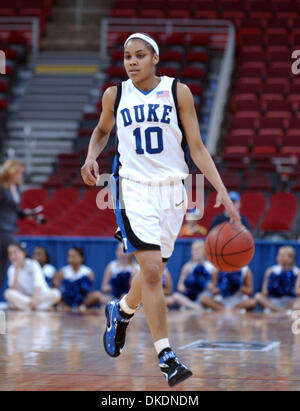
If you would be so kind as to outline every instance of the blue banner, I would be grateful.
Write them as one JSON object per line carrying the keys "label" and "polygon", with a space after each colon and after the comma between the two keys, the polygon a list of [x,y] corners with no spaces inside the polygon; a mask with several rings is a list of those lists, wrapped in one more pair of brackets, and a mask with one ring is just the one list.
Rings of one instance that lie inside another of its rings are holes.
{"label": "blue banner", "polygon": [[[58,270],[63,266],[67,264],[67,252],[70,247],[74,246],[83,247],[86,258],[85,265],[90,266],[95,273],[96,281],[95,288],[100,290],[103,274],[106,266],[111,260],[115,259],[115,253],[118,241],[112,238],[86,237],[41,237],[24,236],[18,237],[19,241],[26,243],[29,255],[32,255],[33,249],[37,246],[42,246],[46,248],[50,254],[51,262]],[[269,266],[276,264],[276,257],[279,246],[290,245],[294,247],[297,254],[296,265],[300,266],[300,242],[292,241],[271,242],[262,240],[256,240],[255,243],[256,248],[254,257],[250,264],[253,273],[254,285],[254,292],[260,291],[262,285],[264,273]],[[182,266],[190,259],[190,246],[194,239],[178,239],[172,256],[169,260],[167,266],[171,273],[173,280],[174,289],[176,288]]]}

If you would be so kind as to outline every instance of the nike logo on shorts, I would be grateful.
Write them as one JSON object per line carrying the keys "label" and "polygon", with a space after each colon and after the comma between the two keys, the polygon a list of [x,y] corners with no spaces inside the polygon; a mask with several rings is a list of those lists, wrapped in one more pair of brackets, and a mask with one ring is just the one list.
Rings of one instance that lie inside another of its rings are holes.
{"label": "nike logo on shorts", "polygon": [[185,201],[183,200],[179,203],[174,205],[177,207],[183,203]]}

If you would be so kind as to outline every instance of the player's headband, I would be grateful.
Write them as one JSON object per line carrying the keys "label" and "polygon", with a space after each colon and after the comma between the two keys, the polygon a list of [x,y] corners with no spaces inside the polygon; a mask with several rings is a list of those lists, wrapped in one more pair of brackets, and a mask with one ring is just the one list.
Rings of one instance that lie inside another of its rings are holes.
{"label": "player's headband", "polygon": [[145,35],[141,33],[135,33],[131,35],[126,39],[126,40],[124,44],[124,48],[126,46],[130,39],[137,38],[143,40],[152,46],[156,54],[159,55],[159,48],[156,42],[151,38],[146,35]]}

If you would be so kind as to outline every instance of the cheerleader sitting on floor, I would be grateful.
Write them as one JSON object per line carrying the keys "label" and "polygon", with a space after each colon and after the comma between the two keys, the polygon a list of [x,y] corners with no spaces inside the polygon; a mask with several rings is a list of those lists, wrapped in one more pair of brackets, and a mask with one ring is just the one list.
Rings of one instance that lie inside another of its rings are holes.
{"label": "cheerleader sitting on floor", "polygon": [[78,310],[76,309],[82,310],[89,308],[99,303],[101,298],[99,291],[93,291],[93,286],[95,277],[93,272],[90,268],[83,264],[85,258],[83,250],[77,247],[71,247],[68,252],[68,261],[69,265],[63,267],[55,277],[53,281],[55,286],[59,288],[62,294],[62,310]]}
{"label": "cheerleader sitting on floor", "polygon": [[255,301],[268,311],[278,312],[293,309],[300,309],[300,283],[299,268],[295,266],[295,258],[296,256],[294,248],[289,246],[284,246],[279,249],[277,256],[277,265],[272,266],[266,271],[263,285],[262,292],[255,295]]}

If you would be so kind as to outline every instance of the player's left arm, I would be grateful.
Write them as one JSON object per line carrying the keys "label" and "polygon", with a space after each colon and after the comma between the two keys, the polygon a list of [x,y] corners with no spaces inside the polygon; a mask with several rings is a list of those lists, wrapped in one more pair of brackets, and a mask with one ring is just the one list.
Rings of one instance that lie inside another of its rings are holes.
{"label": "player's left arm", "polygon": [[186,136],[190,151],[191,158],[195,164],[217,191],[217,194],[215,207],[219,207],[222,203],[224,205],[230,217],[231,222],[241,223],[240,216],[233,204],[211,157],[202,140],[192,94],[188,87],[181,83],[177,83],[177,94],[179,114]]}
{"label": "player's left arm", "polygon": [[248,266],[244,281],[244,283],[240,290],[241,290],[242,293],[247,295],[250,296],[252,295],[253,289],[253,281],[252,272],[250,268]]}

